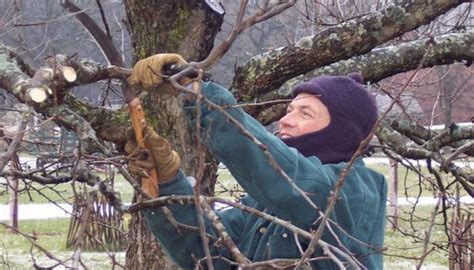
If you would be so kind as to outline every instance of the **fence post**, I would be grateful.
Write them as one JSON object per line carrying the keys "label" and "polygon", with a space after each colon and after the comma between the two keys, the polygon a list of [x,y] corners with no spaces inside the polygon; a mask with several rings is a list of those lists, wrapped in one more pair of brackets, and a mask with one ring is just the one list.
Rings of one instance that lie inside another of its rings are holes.
{"label": "fence post", "polygon": [[8,184],[11,192],[10,193],[10,201],[9,199],[10,213],[9,217],[10,221],[10,225],[15,229],[19,229],[18,216],[18,195],[19,197],[18,190],[18,186],[19,182],[18,179],[12,178],[14,179],[8,179]]}
{"label": "fence post", "polygon": [[390,202],[388,210],[388,215],[391,217],[392,221],[392,228],[394,229],[397,227],[398,223],[398,162],[392,159],[389,159],[389,193],[389,200]]}

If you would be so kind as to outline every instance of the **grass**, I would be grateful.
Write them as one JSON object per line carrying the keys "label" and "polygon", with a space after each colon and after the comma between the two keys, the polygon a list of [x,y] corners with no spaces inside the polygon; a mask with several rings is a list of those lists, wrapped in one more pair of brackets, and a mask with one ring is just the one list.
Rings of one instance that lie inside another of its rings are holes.
{"label": "grass", "polygon": [[[426,167],[422,167],[420,170],[423,176],[421,176],[412,170],[410,170],[402,166],[398,166],[398,184],[397,186],[399,197],[408,197],[429,196],[433,196],[436,192],[433,188],[433,181],[435,181],[430,175]],[[385,164],[369,164],[367,166],[378,172],[383,174],[388,182],[390,181],[389,174],[389,166]],[[389,182],[389,190],[393,187]]]}
{"label": "grass", "polygon": [[[66,240],[69,223],[69,219],[47,219],[49,220],[31,221],[20,221],[20,227],[21,231],[37,238],[37,242],[56,256],[62,259],[69,258],[72,254],[71,250],[66,249]],[[416,260],[408,260],[404,257],[418,257],[422,252],[422,243],[414,242],[412,238],[406,236],[396,230],[392,230],[389,223],[387,223],[385,241],[385,245],[387,248],[385,258],[385,269],[413,269],[417,262]],[[0,269],[2,269],[1,257],[7,258],[12,269],[25,269],[26,266],[32,266],[32,261],[30,253],[31,245],[24,237],[10,233],[0,225]],[[111,262],[106,253],[100,252],[85,252],[81,255],[88,268],[95,269],[110,269]],[[411,216],[409,207],[402,207],[402,213],[399,225],[404,231],[422,236],[428,225],[427,221],[414,223],[414,231],[406,220]],[[447,255],[439,250],[435,250],[427,257],[423,269],[447,269]],[[446,240],[442,227],[439,225],[434,228],[432,236],[432,241],[442,242]],[[421,206],[416,209],[414,214],[423,218],[429,218],[433,207],[425,206]],[[41,266],[53,265],[53,261],[49,260],[36,249],[35,253]],[[120,262],[124,263],[124,252],[115,253]],[[441,224],[442,219],[439,215],[436,222]]]}
{"label": "grass", "polygon": [[[400,269],[414,269],[413,265],[419,264],[419,258],[423,251],[425,232],[428,230],[432,213],[435,206],[418,206],[413,213],[410,206],[404,206],[399,208],[401,212],[398,221],[397,229],[393,229],[390,223],[387,222],[385,237],[385,245],[387,249],[385,253],[385,263],[388,265],[396,265],[400,264]],[[447,253],[439,248],[429,244],[427,250],[433,249],[425,259],[423,266],[430,265],[429,269],[441,269],[448,266]],[[438,214],[435,220],[436,225],[432,228],[432,232],[430,238],[430,243],[439,243],[446,247],[447,237],[442,226],[443,220],[442,216]],[[410,222],[411,216],[416,216],[415,222]],[[418,237],[418,239],[408,236],[409,234]],[[404,265],[399,262],[411,263]]]}
{"label": "grass", "polygon": [[[385,244],[387,248],[385,258],[385,269],[413,269],[419,260],[406,260],[407,257],[415,258],[422,254],[423,244],[420,240],[415,241],[412,237],[406,236],[404,233],[409,233],[422,237],[429,224],[427,220],[435,206],[418,206],[413,213],[409,206],[402,206],[399,225],[403,233],[398,230],[393,230],[387,221]],[[49,219],[51,220],[27,221],[20,221],[21,231],[36,236],[38,243],[62,259],[69,258],[73,253],[65,248],[69,219]],[[0,269],[2,269],[2,260],[8,260],[11,269],[23,269],[27,266],[31,267],[32,261],[29,251],[31,247],[30,243],[22,237],[8,232],[0,225]],[[429,189],[430,179],[420,178],[413,172],[399,168],[399,196],[416,196],[420,194],[424,196],[433,196],[433,191]],[[43,194],[30,188],[30,195],[25,192],[21,193],[20,202],[25,203],[43,203],[48,201],[45,197],[60,201],[65,200],[70,201],[73,195],[70,184],[55,185],[54,190],[33,184],[35,188],[40,189]],[[229,199],[238,198],[242,193],[242,189],[237,185],[227,170],[219,170],[219,178],[215,190],[217,195]],[[90,269],[110,269],[111,261],[107,254],[98,252],[90,253],[85,252],[82,259]],[[426,258],[423,269],[447,269],[448,259],[445,251],[435,248]],[[130,186],[121,176],[117,174],[115,186],[116,190],[120,192],[124,202],[129,202],[133,194],[133,190]],[[441,225],[433,227],[432,241],[445,243],[446,236]],[[388,174],[388,166],[381,164],[371,164],[368,166],[386,175]],[[408,221],[412,215],[425,220],[412,224]],[[54,264],[46,259],[44,255],[40,255],[42,266]],[[0,203],[6,203],[9,195],[3,194],[0,198]],[[124,262],[124,253],[120,251],[117,255],[120,262]],[[442,224],[442,216],[436,216],[436,222]]]}
{"label": "grass", "polygon": [[[22,232],[37,239],[37,243],[42,246],[50,248],[53,251],[66,251],[66,240],[70,219],[47,219],[45,220],[28,220],[19,222],[20,230]],[[1,241],[5,244],[8,243],[9,253],[14,250],[16,254],[28,254],[31,244],[27,239],[16,234],[9,232],[4,226],[0,226]]]}
{"label": "grass", "polygon": [[[22,236],[11,232],[4,227],[0,225],[0,269],[25,269],[30,268],[33,264],[33,260],[30,251],[34,256],[38,264],[42,266],[52,266],[56,264],[55,260],[50,259],[46,256],[37,248],[32,248],[32,243]],[[73,251],[66,248],[66,242],[70,220],[68,219],[46,219],[48,220],[28,221],[20,221],[20,231],[25,234],[36,239],[36,243],[50,252],[57,258],[64,260],[69,258],[73,255]],[[83,252],[81,255],[82,260],[89,269],[110,269],[111,262],[107,253],[103,252]],[[113,253],[118,261],[123,264],[125,260],[125,255],[123,251]]]}

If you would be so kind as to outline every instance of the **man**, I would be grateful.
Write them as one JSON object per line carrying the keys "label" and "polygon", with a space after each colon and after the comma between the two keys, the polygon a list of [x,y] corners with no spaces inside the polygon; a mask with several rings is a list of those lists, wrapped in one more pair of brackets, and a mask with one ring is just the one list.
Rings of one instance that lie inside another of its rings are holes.
{"label": "man", "polygon": [[[268,148],[269,153],[298,188],[290,184],[282,174],[273,168],[261,148],[248,138],[219,111],[202,106],[200,127],[205,145],[218,160],[225,164],[234,177],[247,193],[241,203],[277,217],[307,231],[315,230],[319,226],[320,212],[325,210],[330,196],[340,175],[360,144],[374,126],[377,116],[375,101],[361,84],[362,78],[357,75],[345,76],[321,76],[297,86],[292,92],[294,99],[289,105],[286,115],[279,122],[279,137],[269,134],[263,126],[236,105],[236,101],[229,91],[212,82],[203,84],[203,94],[208,100],[225,107],[227,112]],[[360,157],[354,164],[346,178],[328,226],[323,233],[322,240],[349,253],[369,269],[383,269],[383,261],[380,250],[383,245],[386,195],[386,184],[383,176],[367,168]],[[253,262],[275,260],[294,267],[295,260],[280,260],[300,258],[309,242],[284,227],[241,210],[234,208],[217,212],[227,232],[242,253]],[[202,242],[198,232],[178,230],[168,221],[166,216],[160,208],[144,210],[150,229],[174,261],[184,268],[193,268],[197,261],[205,257]],[[145,142],[156,162],[146,161],[131,162],[130,167],[139,173],[138,167],[147,170],[154,167],[166,175],[166,179],[161,179],[160,195],[191,195],[193,191],[183,172],[178,170],[179,158],[166,141],[150,128],[144,128]],[[163,74],[163,66],[174,63],[183,63],[184,59],[177,55],[160,54],[140,61],[136,64],[129,80],[131,84],[140,85],[146,88],[164,83],[158,74]],[[216,246],[216,239],[211,237],[209,246],[215,269],[230,269],[233,259],[230,252],[221,244]],[[318,247],[310,260],[311,267],[319,269],[339,269],[334,260],[340,260],[347,266],[347,260],[336,254],[332,259],[329,253]],[[170,205],[169,208],[178,222],[194,226],[198,224],[194,205]],[[188,102],[184,109],[192,122],[196,121],[194,102]],[[136,147],[136,142],[130,140],[125,148],[130,154]],[[210,222],[206,220],[207,234],[215,235]]]}

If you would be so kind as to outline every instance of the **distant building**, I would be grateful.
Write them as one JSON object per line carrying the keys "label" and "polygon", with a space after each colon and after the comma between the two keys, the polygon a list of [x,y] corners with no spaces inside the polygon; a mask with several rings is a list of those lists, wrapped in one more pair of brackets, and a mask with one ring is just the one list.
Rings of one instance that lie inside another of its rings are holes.
{"label": "distant building", "polygon": [[[398,119],[409,119],[414,120],[425,126],[438,125],[457,123],[468,123],[474,121],[474,76],[472,76],[472,70],[462,64],[457,64],[453,65],[436,67],[419,71],[414,80],[408,84],[401,96],[401,100],[389,115]],[[385,91],[389,92],[391,97],[395,97],[400,90],[404,88],[412,72],[400,74],[384,80],[379,83]],[[388,107],[392,99],[387,95],[380,94],[377,98],[379,104],[382,110]]]}

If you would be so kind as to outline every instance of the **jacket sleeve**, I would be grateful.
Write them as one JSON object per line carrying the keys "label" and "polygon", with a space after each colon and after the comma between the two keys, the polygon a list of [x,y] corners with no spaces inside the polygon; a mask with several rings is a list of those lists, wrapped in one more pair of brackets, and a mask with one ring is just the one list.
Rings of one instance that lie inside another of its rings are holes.
{"label": "jacket sleeve", "polygon": [[[184,229],[179,229],[174,226],[159,206],[155,208],[145,209],[142,212],[151,231],[164,248],[168,256],[181,267],[186,269],[195,267],[196,260],[205,257],[202,240],[198,231],[191,231]],[[228,233],[237,245],[240,234],[248,214],[244,213],[238,209],[230,209],[217,212]],[[160,185],[160,196],[175,195],[193,195],[193,190],[184,173],[180,170],[175,178],[172,182]],[[180,223],[198,228],[196,209],[194,204],[174,204],[167,207],[172,214],[172,218]],[[208,219],[204,216],[206,231],[212,236],[209,240],[209,247],[211,255],[231,258],[229,253],[224,247],[218,248],[215,244],[217,238]],[[216,260],[214,266],[218,269],[225,269],[229,268],[229,264],[222,260]]]}
{"label": "jacket sleeve", "polygon": [[[278,169],[272,166],[262,148],[246,136],[222,113],[209,107],[203,102],[201,108],[200,125],[202,129],[201,133],[206,146],[217,159],[224,163],[238,182],[253,198],[275,214],[290,221],[295,225],[307,228],[318,218],[318,212],[304,197],[301,193],[291,185]],[[282,171],[286,173],[299,188],[305,192],[314,204],[320,209],[324,209],[332,186],[332,181],[320,161],[315,158],[311,161],[294,149],[288,147],[278,138],[270,133],[258,122],[239,107],[233,106],[237,103],[232,95],[228,90],[213,83],[204,83],[203,94],[207,100],[223,107],[225,111],[235,119],[263,145],[274,159]],[[187,105],[186,109],[194,128],[196,119],[196,107],[192,103]]]}

